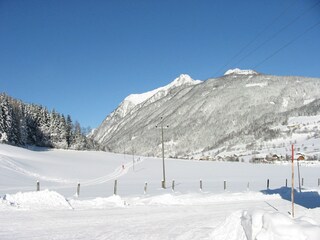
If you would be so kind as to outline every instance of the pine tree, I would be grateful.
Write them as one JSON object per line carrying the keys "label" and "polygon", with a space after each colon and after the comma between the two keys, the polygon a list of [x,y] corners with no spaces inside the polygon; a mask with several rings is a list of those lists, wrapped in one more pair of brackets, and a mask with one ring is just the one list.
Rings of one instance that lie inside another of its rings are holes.
{"label": "pine tree", "polygon": [[65,116],[62,114],[60,117],[59,123],[60,135],[60,147],[63,148],[67,148],[68,146],[66,138],[67,134],[67,129]]}
{"label": "pine tree", "polygon": [[67,147],[70,148],[72,141],[72,123],[71,116],[69,115],[67,116],[66,125],[66,137]]}
{"label": "pine tree", "polygon": [[20,102],[21,116],[20,120],[19,121],[19,126],[20,136],[21,144],[26,146],[28,138],[27,125],[26,110],[25,105]]}
{"label": "pine tree", "polygon": [[73,142],[73,146],[72,146],[74,149],[79,150],[86,149],[86,144],[85,137],[82,133],[81,127],[79,122],[76,121],[74,125]]}
{"label": "pine tree", "polygon": [[9,104],[9,101],[8,96],[4,95],[2,100],[1,103],[2,112],[3,122],[4,136],[2,137],[5,142],[11,142],[12,138],[12,133],[11,135],[12,129],[12,110]]}
{"label": "pine tree", "polygon": [[0,96],[0,142],[6,142],[8,141],[7,134],[6,123],[5,121],[6,117],[4,107],[4,97],[5,97],[2,93]]}

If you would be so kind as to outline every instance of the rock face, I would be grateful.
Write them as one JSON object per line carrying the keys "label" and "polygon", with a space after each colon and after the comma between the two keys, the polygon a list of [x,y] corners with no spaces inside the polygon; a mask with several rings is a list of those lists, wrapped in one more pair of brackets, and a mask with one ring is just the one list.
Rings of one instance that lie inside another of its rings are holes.
{"label": "rock face", "polygon": [[164,126],[170,126],[164,130],[165,156],[184,157],[203,152],[223,146],[228,147],[238,144],[250,144],[258,140],[265,140],[277,137],[278,133],[273,127],[288,121],[288,117],[306,114],[310,115],[319,113],[320,91],[320,79],[316,78],[275,76],[260,74],[252,70],[245,70],[235,69],[227,71],[225,75],[219,78],[207,80],[203,82],[193,80],[187,75],[182,75],[167,86],[142,94],[129,95],[116,110],[109,115],[95,132],[92,137],[113,152],[123,152],[125,148],[128,153],[133,147],[137,154],[155,156],[161,156],[161,139],[160,130],[154,126],[159,124],[162,116]]}

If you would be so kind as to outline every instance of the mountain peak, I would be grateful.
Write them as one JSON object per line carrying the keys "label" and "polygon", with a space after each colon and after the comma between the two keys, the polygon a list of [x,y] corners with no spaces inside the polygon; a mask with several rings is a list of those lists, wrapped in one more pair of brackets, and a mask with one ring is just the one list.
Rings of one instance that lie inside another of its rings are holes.
{"label": "mountain peak", "polygon": [[184,85],[192,85],[197,84],[201,82],[200,80],[194,80],[187,74],[181,74],[178,78],[174,79],[171,83],[164,87],[168,89],[170,88],[175,87],[176,87]]}
{"label": "mountain peak", "polygon": [[239,75],[256,75],[259,73],[253,70],[249,70],[251,69],[244,70],[237,68],[234,69],[230,69],[227,71],[226,71],[224,75],[226,75],[224,76],[234,74]]}
{"label": "mountain peak", "polygon": [[139,94],[132,94],[125,98],[125,101],[130,102],[134,105],[140,104],[141,103],[148,99],[157,93],[161,91],[168,91],[168,90],[179,86],[188,85],[192,85],[200,83],[201,82],[203,81],[198,80],[193,80],[189,75],[185,74],[181,74],[178,78],[174,79],[172,82],[167,85],[166,86],[155,89],[154,90]]}

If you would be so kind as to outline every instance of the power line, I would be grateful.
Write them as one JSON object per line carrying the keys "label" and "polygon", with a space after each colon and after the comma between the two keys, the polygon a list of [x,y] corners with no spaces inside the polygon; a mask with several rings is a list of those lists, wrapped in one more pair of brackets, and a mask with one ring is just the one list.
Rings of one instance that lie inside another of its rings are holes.
{"label": "power line", "polygon": [[308,28],[303,32],[293,39],[281,47],[277,50],[262,61],[256,65],[254,66],[254,70],[255,69],[271,58],[282,50],[290,45],[299,39],[308,32],[310,31],[319,25],[320,25],[320,21],[319,21],[313,25],[312,26]]}
{"label": "power line", "polygon": [[296,1],[294,1],[293,4],[292,4],[283,11],[275,18],[261,31],[250,41],[235,54],[231,59],[227,61],[227,63],[220,68],[218,70],[215,75],[216,75],[222,70],[226,67],[236,58],[246,49],[254,42],[265,32],[279,19],[291,8],[298,2]]}
{"label": "power line", "polygon": [[308,12],[314,8],[319,4],[320,4],[320,1],[319,1],[310,7],[305,11],[301,14],[286,25],[283,27],[269,38],[266,40],[261,44],[246,55],[237,62],[236,63],[235,65],[237,65],[253,53],[255,52],[267,43],[273,39],[283,31],[297,21]]}

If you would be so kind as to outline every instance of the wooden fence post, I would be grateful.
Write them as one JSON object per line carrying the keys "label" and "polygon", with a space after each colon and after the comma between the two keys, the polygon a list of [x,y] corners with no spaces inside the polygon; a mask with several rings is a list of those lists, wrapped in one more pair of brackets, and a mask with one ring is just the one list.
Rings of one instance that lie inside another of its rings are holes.
{"label": "wooden fence post", "polygon": [[148,193],[147,192],[147,182],[145,182],[144,189],[144,194]]}
{"label": "wooden fence post", "polygon": [[117,180],[115,180],[114,183],[114,195],[117,195]]}
{"label": "wooden fence post", "polygon": [[269,179],[267,179],[267,189],[269,189],[270,183]]}
{"label": "wooden fence post", "polygon": [[302,178],[302,180],[301,185],[304,186],[304,178]]}
{"label": "wooden fence post", "polygon": [[285,185],[287,188],[287,183],[288,183],[286,178],[286,182]]}
{"label": "wooden fence post", "polygon": [[40,183],[41,182],[37,181],[37,191],[40,191]]}
{"label": "wooden fence post", "polygon": [[202,180],[200,178],[200,191],[202,191],[203,187]]}
{"label": "wooden fence post", "polygon": [[175,180],[173,178],[172,183],[172,190],[174,193],[175,189]]}
{"label": "wooden fence post", "polygon": [[77,188],[77,197],[79,197],[80,193],[80,183],[78,183]]}
{"label": "wooden fence post", "polygon": [[224,181],[224,189],[225,191],[227,187],[227,183],[225,179]]}
{"label": "wooden fence post", "polygon": [[250,183],[248,181],[247,186],[247,190],[251,189],[250,188]]}

